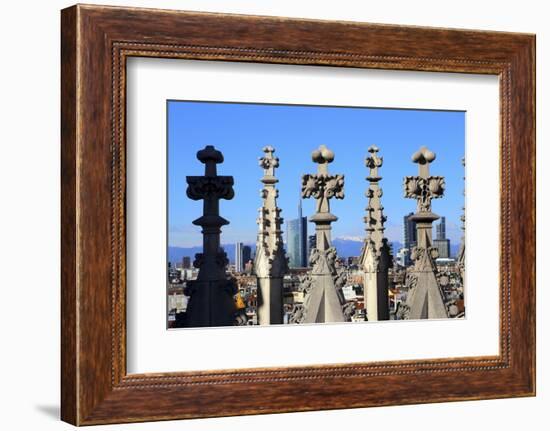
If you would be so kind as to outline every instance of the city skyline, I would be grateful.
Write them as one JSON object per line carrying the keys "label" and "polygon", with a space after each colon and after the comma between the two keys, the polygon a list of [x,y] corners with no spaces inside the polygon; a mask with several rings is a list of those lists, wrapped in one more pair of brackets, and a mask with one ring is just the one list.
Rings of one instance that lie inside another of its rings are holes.
{"label": "city skyline", "polygon": [[[338,251],[339,257],[345,259],[359,256],[364,238],[335,238],[334,245]],[[169,246],[168,262],[176,265],[181,264],[181,258],[188,258],[191,263],[196,253],[202,252],[202,245],[189,247]],[[236,247],[238,243],[242,244],[242,252],[245,253],[244,249],[248,248],[252,260],[256,251],[256,246],[255,242],[246,242],[224,243],[219,246],[227,253],[230,265],[236,265]],[[401,237],[399,240],[389,240],[389,245],[392,250],[392,254],[396,259],[400,250],[406,244]],[[460,242],[449,242],[449,257],[455,258],[459,250]],[[315,241],[311,241],[314,235],[308,235],[307,248],[308,253]],[[433,231],[434,245],[436,245],[437,237],[436,224]],[[289,252],[285,243],[285,251],[290,258]],[[243,258],[245,264],[247,260]],[[410,264],[410,259],[406,262]]]}
{"label": "city skyline", "polygon": [[[454,245],[461,240],[460,216],[464,200],[462,193],[464,186],[461,160],[464,155],[464,113],[452,111],[426,111],[386,109],[214,103],[170,101],[168,105],[168,134],[169,246],[189,248],[202,245],[200,230],[190,222],[199,216],[203,207],[185,197],[185,176],[200,173],[193,156],[204,144],[211,143],[223,150],[225,160],[219,174],[234,175],[236,193],[233,201],[221,203],[221,210],[232,223],[222,228],[222,242],[228,244],[240,242],[250,244],[255,242],[257,232],[256,215],[261,202],[258,191],[261,187],[257,167],[262,145],[273,144],[280,161],[279,176],[279,202],[287,230],[287,221],[297,218],[298,214],[300,176],[315,169],[310,157],[311,149],[323,142],[335,149],[336,157],[331,169],[346,176],[346,198],[334,204],[333,212],[340,218],[334,225],[333,238],[360,240],[364,237],[363,214],[367,201],[364,195],[367,186],[364,162],[368,146],[373,143],[377,145],[384,160],[381,185],[384,190],[384,210],[387,216],[386,235],[391,242],[402,242],[403,216],[414,210],[414,204],[402,197],[402,177],[416,173],[409,160],[413,150],[420,144],[433,148],[439,156],[433,165],[433,173],[445,176],[446,186],[445,198],[434,203],[434,212],[446,217],[447,236]],[[303,202],[304,214],[309,218],[313,213],[313,202]],[[313,232],[313,224],[307,229]],[[399,124],[398,129],[390,124]]]}

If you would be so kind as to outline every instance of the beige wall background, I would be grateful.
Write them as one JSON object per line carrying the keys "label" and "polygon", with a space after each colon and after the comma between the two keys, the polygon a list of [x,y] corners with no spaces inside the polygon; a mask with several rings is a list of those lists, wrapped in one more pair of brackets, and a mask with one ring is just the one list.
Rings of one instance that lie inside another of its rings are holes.
{"label": "beige wall background", "polygon": [[[3,405],[0,421],[3,429],[59,430],[73,428],[58,420],[59,402],[59,171],[59,62],[59,10],[73,3],[64,0],[3,2],[0,29],[2,49],[0,72],[0,313],[2,341],[0,397]],[[414,431],[481,429],[517,430],[530,425],[539,430],[547,427],[546,410],[550,404],[549,341],[549,317],[543,315],[550,278],[547,262],[550,228],[543,222],[550,219],[550,184],[548,139],[550,110],[549,91],[550,14],[542,1],[529,0],[517,1],[405,1],[365,2],[348,0],[330,1],[268,0],[261,1],[213,0],[105,1],[98,1],[105,4],[358,21],[385,23],[525,32],[537,33],[538,199],[538,397],[531,398],[302,413],[99,427],[94,429],[174,430],[289,429],[406,429]]]}

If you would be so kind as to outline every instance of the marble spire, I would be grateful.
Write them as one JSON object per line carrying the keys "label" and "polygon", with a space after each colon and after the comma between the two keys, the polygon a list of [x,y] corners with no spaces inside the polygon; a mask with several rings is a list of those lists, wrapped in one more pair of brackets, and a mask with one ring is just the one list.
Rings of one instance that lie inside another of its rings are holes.
{"label": "marble spire", "polygon": [[383,213],[383,207],[381,202],[382,192],[379,183],[381,179],[378,170],[383,165],[383,158],[378,156],[379,149],[374,145],[368,148],[370,155],[365,158],[365,164],[369,171],[369,176],[365,179],[369,180],[369,186],[365,194],[368,199],[368,203],[364,219],[365,223],[366,236],[360,258],[360,265],[364,274],[363,279],[367,316],[367,320],[371,321],[384,320],[389,320],[388,284],[388,270],[391,264],[391,256],[388,242],[384,235],[386,217]]}
{"label": "marble spire", "polygon": [[443,293],[437,281],[437,269],[434,261],[438,256],[437,248],[432,246],[432,222],[439,219],[439,215],[432,213],[431,200],[443,197],[445,186],[444,176],[430,176],[429,165],[436,159],[436,154],[425,147],[421,147],[412,157],[412,161],[418,165],[419,172],[417,176],[405,176],[404,181],[404,194],[406,198],[417,199],[417,212],[410,218],[416,223],[417,235],[417,245],[412,249],[411,256],[414,265],[408,269],[407,282],[408,291],[407,300],[400,313],[400,318],[409,319],[447,318],[448,315]]}
{"label": "marble spire", "polygon": [[187,176],[187,196],[193,200],[203,200],[203,215],[192,222],[201,227],[203,236],[203,253],[196,254],[193,264],[199,271],[197,279],[189,282],[186,287],[184,292],[189,298],[186,314],[186,326],[191,327],[214,326],[228,326],[233,325],[235,310],[235,303],[233,297],[237,290],[234,282],[226,278],[227,256],[220,246],[221,227],[230,223],[219,215],[219,199],[231,200],[234,196],[232,176],[217,176],[217,165],[224,161],[222,153],[210,145],[197,152],[197,159],[205,165],[205,176]]}
{"label": "marble spire", "polygon": [[334,160],[334,153],[323,145],[316,150],[312,152],[312,161],[317,163],[317,174],[306,174],[302,176],[302,198],[314,198],[316,202],[316,212],[309,220],[315,224],[316,232],[316,246],[311,250],[310,261],[312,268],[308,286],[305,290],[306,294],[304,302],[304,323],[338,322],[345,322],[342,306],[341,298],[337,291],[336,281],[337,275],[336,263],[337,253],[331,242],[331,223],[339,219],[330,212],[330,198],[344,199],[344,175],[328,173],[328,164]]}
{"label": "marble spire", "polygon": [[261,190],[262,206],[259,210],[259,216],[257,220],[258,230],[254,268],[258,283],[258,320],[260,325],[283,324],[283,278],[288,269],[286,257],[283,244],[281,227],[284,219],[280,216],[281,210],[277,205],[278,191],[276,187],[277,179],[275,175],[275,170],[279,165],[279,159],[274,156],[275,149],[269,145],[263,148],[264,156],[259,159],[259,164],[263,171],[263,176],[261,180],[264,186]]}
{"label": "marble spire", "polygon": [[[463,213],[460,218],[461,222],[461,226],[462,234],[461,241],[459,249],[457,256],[457,263],[460,269],[461,274],[461,278],[464,279],[465,254],[465,219],[466,221],[465,214],[465,206],[462,207]],[[462,164],[465,168],[465,158],[462,158]],[[465,191],[463,194],[465,195]]]}

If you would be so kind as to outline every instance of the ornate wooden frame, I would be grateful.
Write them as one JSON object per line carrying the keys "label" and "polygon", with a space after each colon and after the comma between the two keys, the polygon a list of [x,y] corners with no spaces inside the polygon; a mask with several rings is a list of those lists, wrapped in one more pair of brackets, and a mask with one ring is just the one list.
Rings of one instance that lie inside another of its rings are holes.
{"label": "ornate wooden frame", "polygon": [[[535,35],[340,22],[78,5],[62,11],[61,43],[62,47],[62,185],[62,386],[61,419],[76,425],[344,408],[535,395]],[[501,206],[500,355],[493,357],[469,357],[391,362],[130,375],[125,370],[125,63],[129,56],[136,56],[351,67],[492,74],[500,76],[501,136]]]}

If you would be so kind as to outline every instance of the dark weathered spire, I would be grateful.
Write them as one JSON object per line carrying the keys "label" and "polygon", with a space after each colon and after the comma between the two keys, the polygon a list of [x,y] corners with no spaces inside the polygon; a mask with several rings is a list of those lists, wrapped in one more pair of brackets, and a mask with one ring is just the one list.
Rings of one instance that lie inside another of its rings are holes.
{"label": "dark weathered spire", "polygon": [[220,239],[221,227],[230,223],[219,215],[219,199],[231,200],[234,196],[232,176],[218,176],[216,165],[224,161],[222,153],[211,146],[207,146],[202,150],[198,151],[197,159],[205,165],[205,176],[187,176],[187,196],[194,200],[203,200],[203,215],[192,223],[202,227],[203,241],[203,252],[195,256],[194,266],[200,269],[197,280],[189,282],[184,293],[190,297],[186,313],[186,326],[194,327],[201,326],[225,326],[233,324],[235,305],[232,296],[237,292],[234,284],[225,278],[225,269],[228,262],[225,252],[220,248]]}

